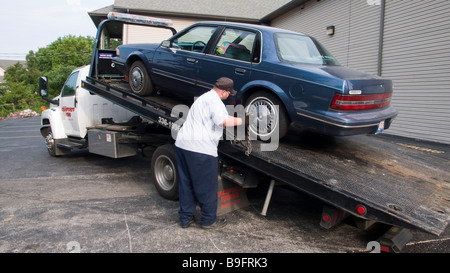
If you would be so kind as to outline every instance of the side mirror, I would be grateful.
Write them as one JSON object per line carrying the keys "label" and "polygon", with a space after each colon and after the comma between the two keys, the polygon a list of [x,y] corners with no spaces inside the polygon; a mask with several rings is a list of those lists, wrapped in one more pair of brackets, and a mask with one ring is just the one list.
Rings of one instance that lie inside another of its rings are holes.
{"label": "side mirror", "polygon": [[43,76],[39,78],[39,88],[40,96],[44,98],[47,98],[48,96],[48,78],[44,76]]}
{"label": "side mirror", "polygon": [[171,44],[170,40],[164,40],[161,44],[161,46],[166,48],[170,48]]}
{"label": "side mirror", "polygon": [[48,89],[48,78],[45,76],[41,76],[39,79],[39,93],[42,98],[46,101],[51,103],[52,104],[59,105],[59,99],[55,100],[48,99],[49,92]]}

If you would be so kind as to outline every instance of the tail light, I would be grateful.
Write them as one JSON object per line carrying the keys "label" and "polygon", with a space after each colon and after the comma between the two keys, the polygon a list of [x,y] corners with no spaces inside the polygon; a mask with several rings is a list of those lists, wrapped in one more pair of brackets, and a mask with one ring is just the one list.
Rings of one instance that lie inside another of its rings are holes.
{"label": "tail light", "polygon": [[392,96],[392,92],[388,93],[365,95],[349,95],[335,94],[331,104],[331,109],[338,110],[348,111],[361,110],[366,110],[382,108],[387,106],[390,104]]}

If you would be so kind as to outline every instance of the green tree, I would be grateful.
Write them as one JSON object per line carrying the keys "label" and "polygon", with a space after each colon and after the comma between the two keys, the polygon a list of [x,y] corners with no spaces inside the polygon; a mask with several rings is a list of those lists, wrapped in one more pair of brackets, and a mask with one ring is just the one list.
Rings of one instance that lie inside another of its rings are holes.
{"label": "green tree", "polygon": [[[34,87],[37,83],[40,72],[34,69],[26,69],[21,63],[17,63],[7,68],[4,78],[5,82],[1,87],[0,98],[0,104],[14,104],[15,110],[21,110],[29,108],[36,108],[35,104],[40,101],[39,97],[34,92]],[[1,116],[5,116],[13,109],[5,109],[3,106],[0,112]]]}
{"label": "green tree", "polygon": [[32,56],[30,56],[30,61],[34,62],[33,58],[37,58],[38,69],[41,71],[47,72],[60,66],[69,66],[78,67],[84,65],[89,64],[91,58],[92,50],[94,43],[94,38],[89,36],[85,37],[81,36],[77,37],[70,35],[61,37],[46,47],[40,49]]}
{"label": "green tree", "polygon": [[50,96],[57,96],[71,71],[77,67],[89,64],[91,59],[94,42],[94,38],[89,36],[85,37],[81,36],[77,37],[70,35],[69,36],[61,37],[49,45],[45,48],[42,48],[37,51],[34,57],[30,57],[30,61],[35,61],[31,59],[33,58],[37,59],[38,68],[43,74],[49,78],[49,82]]}
{"label": "green tree", "polygon": [[77,66],[65,65],[61,65],[46,73],[45,76],[47,76],[49,80],[48,86],[49,88],[49,96],[50,98],[58,96],[60,94],[62,87],[70,74]]}
{"label": "green tree", "polygon": [[[26,65],[25,67],[18,63],[8,68],[4,77],[5,83],[0,86],[0,104],[5,104],[14,103],[17,111],[30,108],[36,111],[40,111],[40,105],[48,104],[42,100],[37,92],[38,88],[38,78],[43,75],[48,76],[49,82],[50,96],[54,97],[58,95],[68,75],[77,67],[89,64],[91,59],[92,50],[95,38],[89,36],[85,37],[81,36],[77,37],[72,35],[68,35],[57,39],[45,48],[41,48],[36,52],[30,51],[26,58]],[[0,113],[0,115],[5,116],[4,109]]]}

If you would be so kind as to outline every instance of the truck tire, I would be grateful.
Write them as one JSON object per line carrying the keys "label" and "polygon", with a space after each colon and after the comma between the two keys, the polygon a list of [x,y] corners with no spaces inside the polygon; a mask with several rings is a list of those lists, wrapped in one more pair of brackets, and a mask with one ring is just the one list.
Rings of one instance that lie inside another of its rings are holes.
{"label": "truck tire", "polygon": [[[267,91],[259,91],[252,94],[246,101],[245,105],[246,113],[250,116],[249,125],[249,129],[254,136],[255,134],[259,140],[267,141],[274,137],[277,130],[279,139],[283,138],[287,133],[289,126],[289,119],[283,104],[277,96]],[[274,107],[278,105],[278,109]]]}
{"label": "truck tire", "polygon": [[178,175],[176,165],[176,161],[175,146],[171,144],[169,144],[158,147],[153,154],[151,162],[151,168],[153,181],[158,192],[161,196],[169,200],[178,200]]}
{"label": "truck tire", "polygon": [[145,66],[143,62],[139,61],[135,61],[131,66],[129,72],[129,84],[132,92],[142,97],[152,95],[154,89],[149,75]]}

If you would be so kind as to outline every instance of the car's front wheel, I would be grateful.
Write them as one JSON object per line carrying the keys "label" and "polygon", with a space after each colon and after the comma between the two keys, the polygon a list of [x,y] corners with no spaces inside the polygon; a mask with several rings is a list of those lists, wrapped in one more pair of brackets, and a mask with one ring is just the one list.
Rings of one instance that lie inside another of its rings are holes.
{"label": "car's front wheel", "polygon": [[147,96],[152,95],[154,90],[152,82],[145,66],[141,61],[135,61],[131,66],[129,72],[129,84],[132,92],[140,96]]}
{"label": "car's front wheel", "polygon": [[253,93],[246,101],[245,108],[246,112],[249,116],[249,129],[251,134],[261,140],[269,140],[277,137],[280,139],[284,137],[287,133],[289,125],[288,115],[287,114],[283,104],[278,97],[271,93],[264,91]]}

